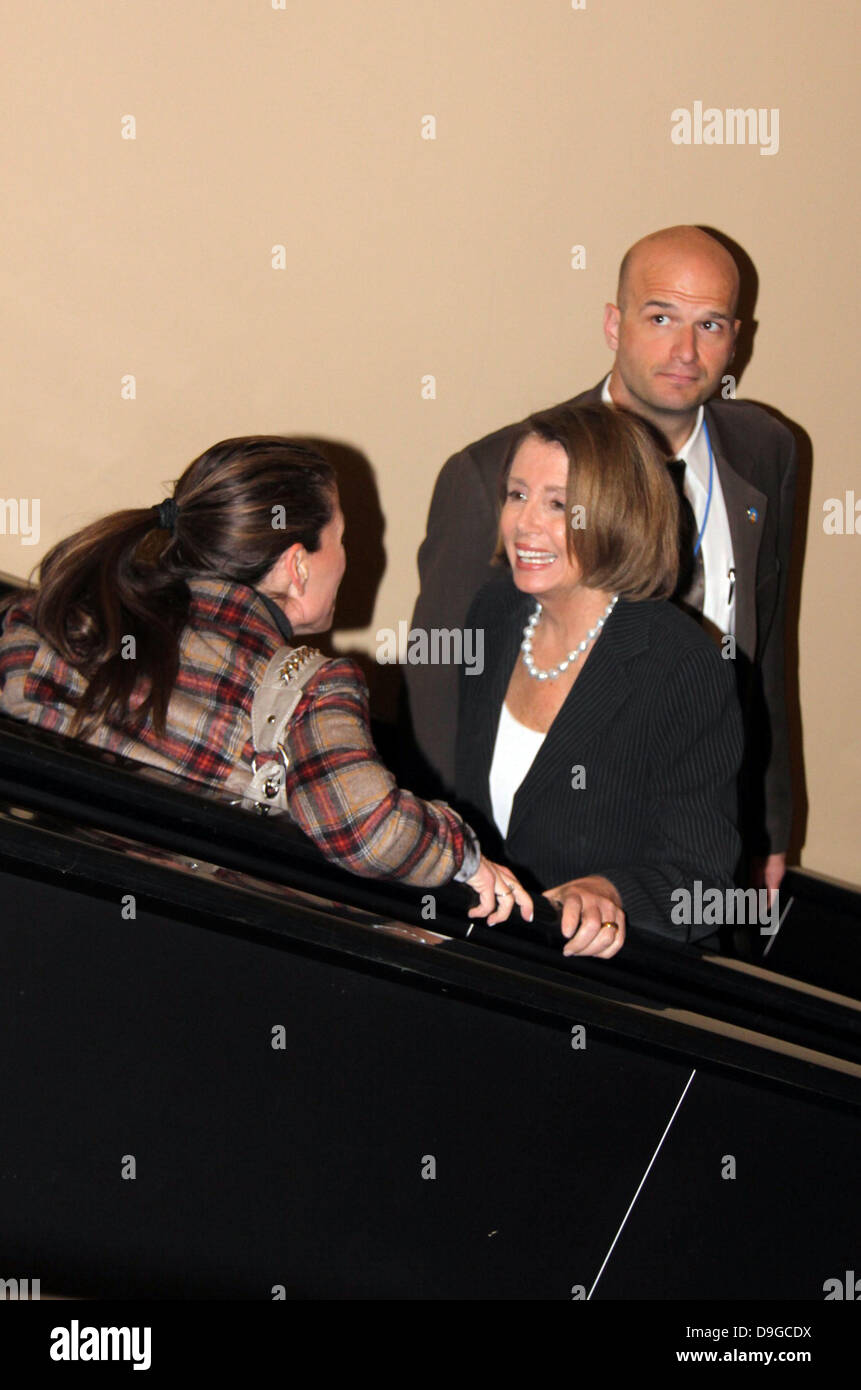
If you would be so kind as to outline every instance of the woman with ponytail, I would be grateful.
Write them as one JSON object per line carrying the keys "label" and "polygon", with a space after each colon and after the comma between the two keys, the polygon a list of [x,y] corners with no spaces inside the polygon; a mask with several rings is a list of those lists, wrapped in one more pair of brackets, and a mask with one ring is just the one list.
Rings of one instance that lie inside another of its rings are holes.
{"label": "woman with ponytail", "polygon": [[[255,754],[251,720],[253,697],[276,651],[303,635],[328,631],[344,569],[343,521],[333,469],[320,453],[280,436],[254,436],[221,441],[188,465],[169,499],[153,507],[122,511],[101,519],[56,545],[42,561],[39,586],[7,598],[0,613],[0,712],[225,790],[251,771]],[[287,816],[334,862],[356,873],[431,887],[456,879],[470,883],[481,900],[470,914],[502,922],[516,901],[531,918],[531,900],[511,873],[483,858],[472,830],[447,805],[425,802],[400,789],[381,762],[371,739],[366,686],[354,661],[339,657],[322,663],[307,683],[286,729],[284,759]]]}

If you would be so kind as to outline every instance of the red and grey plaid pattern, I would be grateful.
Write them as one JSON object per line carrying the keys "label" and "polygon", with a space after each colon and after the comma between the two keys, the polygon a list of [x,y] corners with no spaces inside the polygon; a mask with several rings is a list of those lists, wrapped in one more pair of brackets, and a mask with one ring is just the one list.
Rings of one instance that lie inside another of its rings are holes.
{"label": "red and grey plaid pattern", "polygon": [[[223,781],[242,754],[250,736],[250,713],[256,682],[281,641],[265,610],[251,589],[212,580],[193,580],[189,622],[181,636],[178,681],[169,703],[165,735],[158,736],[149,721],[139,727],[133,720],[134,707],[143,696],[132,702],[132,717],[127,724],[105,721],[85,736],[88,743],[209,783]],[[25,598],[8,612],[0,642],[0,707],[9,714],[65,735],[74,716],[74,700],[85,688],[84,678],[30,627],[32,600]]]}
{"label": "red and grey plaid pattern", "polygon": [[365,876],[399,878],[414,884],[433,886],[447,882],[458,870],[464,858],[463,822],[444,803],[427,803],[400,789],[379,758],[370,734],[367,690],[357,664],[342,658],[325,663],[310,681],[288,727],[285,749],[288,761],[286,784],[289,812],[296,823],[335,861]]}
{"label": "red and grey plaid pattern", "polygon": [[[367,690],[358,666],[347,658],[327,661],[310,681],[290,723],[287,736],[289,817],[334,861],[360,875],[396,878],[423,886],[437,886],[453,878],[464,858],[464,839],[461,818],[440,803],[426,803],[399,789],[377,754],[370,735]],[[158,736],[149,721],[140,726],[129,724],[101,723],[85,735],[87,743],[211,785],[223,783],[237,766],[252,768],[251,709],[257,683],[282,641],[263,605],[251,589],[212,579],[193,579],[189,621],[181,636],[178,680],[168,706],[165,735]],[[32,599],[27,595],[8,610],[0,639],[0,708],[6,714],[66,735],[74,713],[73,700],[84,690],[84,678],[32,629]]]}

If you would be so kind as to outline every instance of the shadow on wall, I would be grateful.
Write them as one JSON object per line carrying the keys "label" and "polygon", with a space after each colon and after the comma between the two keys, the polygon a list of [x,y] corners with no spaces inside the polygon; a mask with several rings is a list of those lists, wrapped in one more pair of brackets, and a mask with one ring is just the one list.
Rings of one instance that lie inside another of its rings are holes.
{"label": "shadow on wall", "polygon": [[[793,795],[793,824],[788,857],[790,863],[798,863],[801,849],[805,841],[809,810],[803,748],[803,724],[799,693],[799,659],[798,642],[801,584],[805,553],[812,483],[813,461],[812,441],[803,427],[774,407],[759,401],[752,401],[787,427],[794,436],[798,453],[798,476],[795,502],[791,553],[792,561],[788,583],[786,641],[786,688]],[[755,264],[743,247],[725,233],[711,226],[700,224],[700,229],[713,237],[730,252],[738,267],[740,279],[738,316],[742,321],[731,366],[738,385],[752,356],[758,322],[755,316],[759,285],[759,277]]]}
{"label": "shadow on wall", "polygon": [[698,223],[699,228],[717,241],[730,253],[739,271],[739,295],[736,315],[742,321],[730,367],[738,385],[752,357],[755,337],[758,324],[755,314],[759,288],[759,275],[754,263],[748,253],[735,241],[725,233],[713,227]]}
{"label": "shadow on wall", "polygon": [[337,600],[332,632],[315,638],[314,643],[328,655],[350,656],[360,666],[368,685],[374,718],[390,723],[395,721],[401,676],[399,666],[378,664],[368,652],[335,642],[336,633],[367,628],[373,623],[376,598],[386,566],[384,540],[385,524],[374,469],[365,455],[349,444],[316,436],[304,436],[302,441],[318,449],[331,463],[336,472],[345,525],[346,569]]}

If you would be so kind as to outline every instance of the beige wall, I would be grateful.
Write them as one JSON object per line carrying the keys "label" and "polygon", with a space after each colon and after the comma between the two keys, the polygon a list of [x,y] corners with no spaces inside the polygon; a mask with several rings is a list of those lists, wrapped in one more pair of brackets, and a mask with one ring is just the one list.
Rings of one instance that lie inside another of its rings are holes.
{"label": "beige wall", "polygon": [[[415,556],[436,471],[452,449],[492,428],[592,384],[609,365],[599,321],[622,251],[646,230],[684,220],[719,226],[746,248],[760,272],[759,333],[739,394],[778,406],[809,432],[814,452],[800,631],[800,680],[809,808],[803,863],[858,883],[859,535],[824,535],[822,501],[861,487],[857,458],[856,309],[851,299],[857,205],[852,162],[858,109],[852,61],[854,3],[789,0],[590,0],[578,11],[566,0],[317,0],[311,5],[265,0],[132,0],[59,6],[9,0],[5,47],[18,56],[1,141],[11,224],[2,257],[4,437],[0,496],[41,499],[40,543],[0,535],[0,569],[21,574],[61,535],[105,510],[157,501],[190,458],[218,437],[253,432],[311,433],[347,442],[372,464],[385,517],[387,565],[370,625],[337,640],[373,651],[375,630],[409,616],[417,586]],[[717,107],[779,108],[779,150],[670,143],[670,112],[698,101]],[[136,376],[136,400],[120,399],[124,373]],[[286,270],[271,268],[271,247],[286,245]],[[586,269],[570,268],[573,244],[586,246]],[[436,376],[436,400],[421,399],[420,379]],[[124,115],[136,117],[136,139],[120,138]],[[436,140],[420,136],[425,115],[436,117]]]}

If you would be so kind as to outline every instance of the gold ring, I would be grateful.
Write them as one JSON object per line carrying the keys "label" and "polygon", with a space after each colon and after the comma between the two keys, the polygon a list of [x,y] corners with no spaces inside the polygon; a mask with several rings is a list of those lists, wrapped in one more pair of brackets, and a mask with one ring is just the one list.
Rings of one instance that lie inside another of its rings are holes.
{"label": "gold ring", "polygon": [[601,923],[601,927],[609,927],[618,930],[618,924],[613,921],[604,921]]}
{"label": "gold ring", "polygon": [[509,896],[513,896],[513,889],[508,888],[503,891],[497,890],[495,892],[495,896],[498,900]]}

